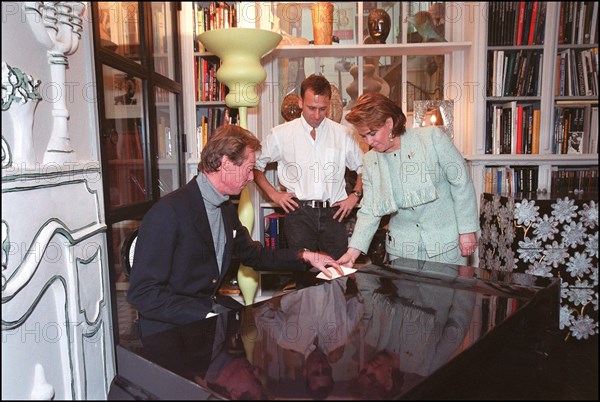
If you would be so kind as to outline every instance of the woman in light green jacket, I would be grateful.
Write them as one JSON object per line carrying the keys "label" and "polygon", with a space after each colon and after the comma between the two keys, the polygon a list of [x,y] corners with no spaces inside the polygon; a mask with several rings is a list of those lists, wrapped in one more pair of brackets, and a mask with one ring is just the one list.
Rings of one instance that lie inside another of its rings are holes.
{"label": "woman in light green jacket", "polygon": [[432,126],[413,129],[405,127],[406,118],[400,107],[384,95],[377,93],[366,93],[359,98],[346,117],[347,121],[354,125],[361,137],[372,148],[363,158],[363,197],[347,252],[337,262],[350,267],[361,253],[366,253],[383,216],[390,215],[389,228],[386,238],[386,250],[390,260],[399,257],[466,265],[468,256],[474,252],[477,244],[476,233],[479,229],[477,202],[473,184],[463,157],[451,141],[439,128]]}

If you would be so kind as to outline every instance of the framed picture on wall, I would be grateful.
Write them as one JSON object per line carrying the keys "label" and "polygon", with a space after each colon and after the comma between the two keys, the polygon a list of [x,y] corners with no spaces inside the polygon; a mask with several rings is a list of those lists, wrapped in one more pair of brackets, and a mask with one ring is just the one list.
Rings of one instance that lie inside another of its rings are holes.
{"label": "framed picture on wall", "polygon": [[121,72],[117,70],[111,69],[112,76],[105,77],[104,86],[105,84],[105,97],[106,117],[111,119],[128,118],[141,118],[142,114],[141,80],[133,76]]}

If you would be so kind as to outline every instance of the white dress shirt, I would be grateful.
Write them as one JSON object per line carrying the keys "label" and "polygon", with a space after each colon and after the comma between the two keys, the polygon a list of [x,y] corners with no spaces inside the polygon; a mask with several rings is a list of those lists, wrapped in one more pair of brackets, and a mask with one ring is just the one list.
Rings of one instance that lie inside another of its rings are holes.
{"label": "white dress shirt", "polygon": [[347,195],[345,188],[345,168],[361,173],[363,153],[351,129],[326,118],[317,129],[316,141],[310,135],[312,127],[301,117],[275,127],[271,132],[262,142],[262,151],[258,151],[256,155],[256,168],[263,171],[268,163],[277,162],[277,170],[280,183],[285,186],[288,192],[294,192],[299,200],[311,200],[328,201],[332,204],[345,199]]}

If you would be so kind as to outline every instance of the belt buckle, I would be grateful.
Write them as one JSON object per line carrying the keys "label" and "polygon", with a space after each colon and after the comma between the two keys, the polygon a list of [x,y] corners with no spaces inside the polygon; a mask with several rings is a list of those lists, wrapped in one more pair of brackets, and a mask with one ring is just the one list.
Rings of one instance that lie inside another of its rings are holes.
{"label": "belt buckle", "polygon": [[324,208],[328,208],[328,201],[310,200],[306,200],[308,201],[304,201],[303,205],[304,205],[311,208],[316,209]]}

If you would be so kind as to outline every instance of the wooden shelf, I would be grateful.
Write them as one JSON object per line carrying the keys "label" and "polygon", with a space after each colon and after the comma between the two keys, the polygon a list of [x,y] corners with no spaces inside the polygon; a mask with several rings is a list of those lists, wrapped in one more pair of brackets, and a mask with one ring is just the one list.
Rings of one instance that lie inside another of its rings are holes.
{"label": "wooden shelf", "polygon": [[220,100],[222,101],[197,101],[196,104],[197,107],[209,107],[222,106],[226,106],[225,100]]}

